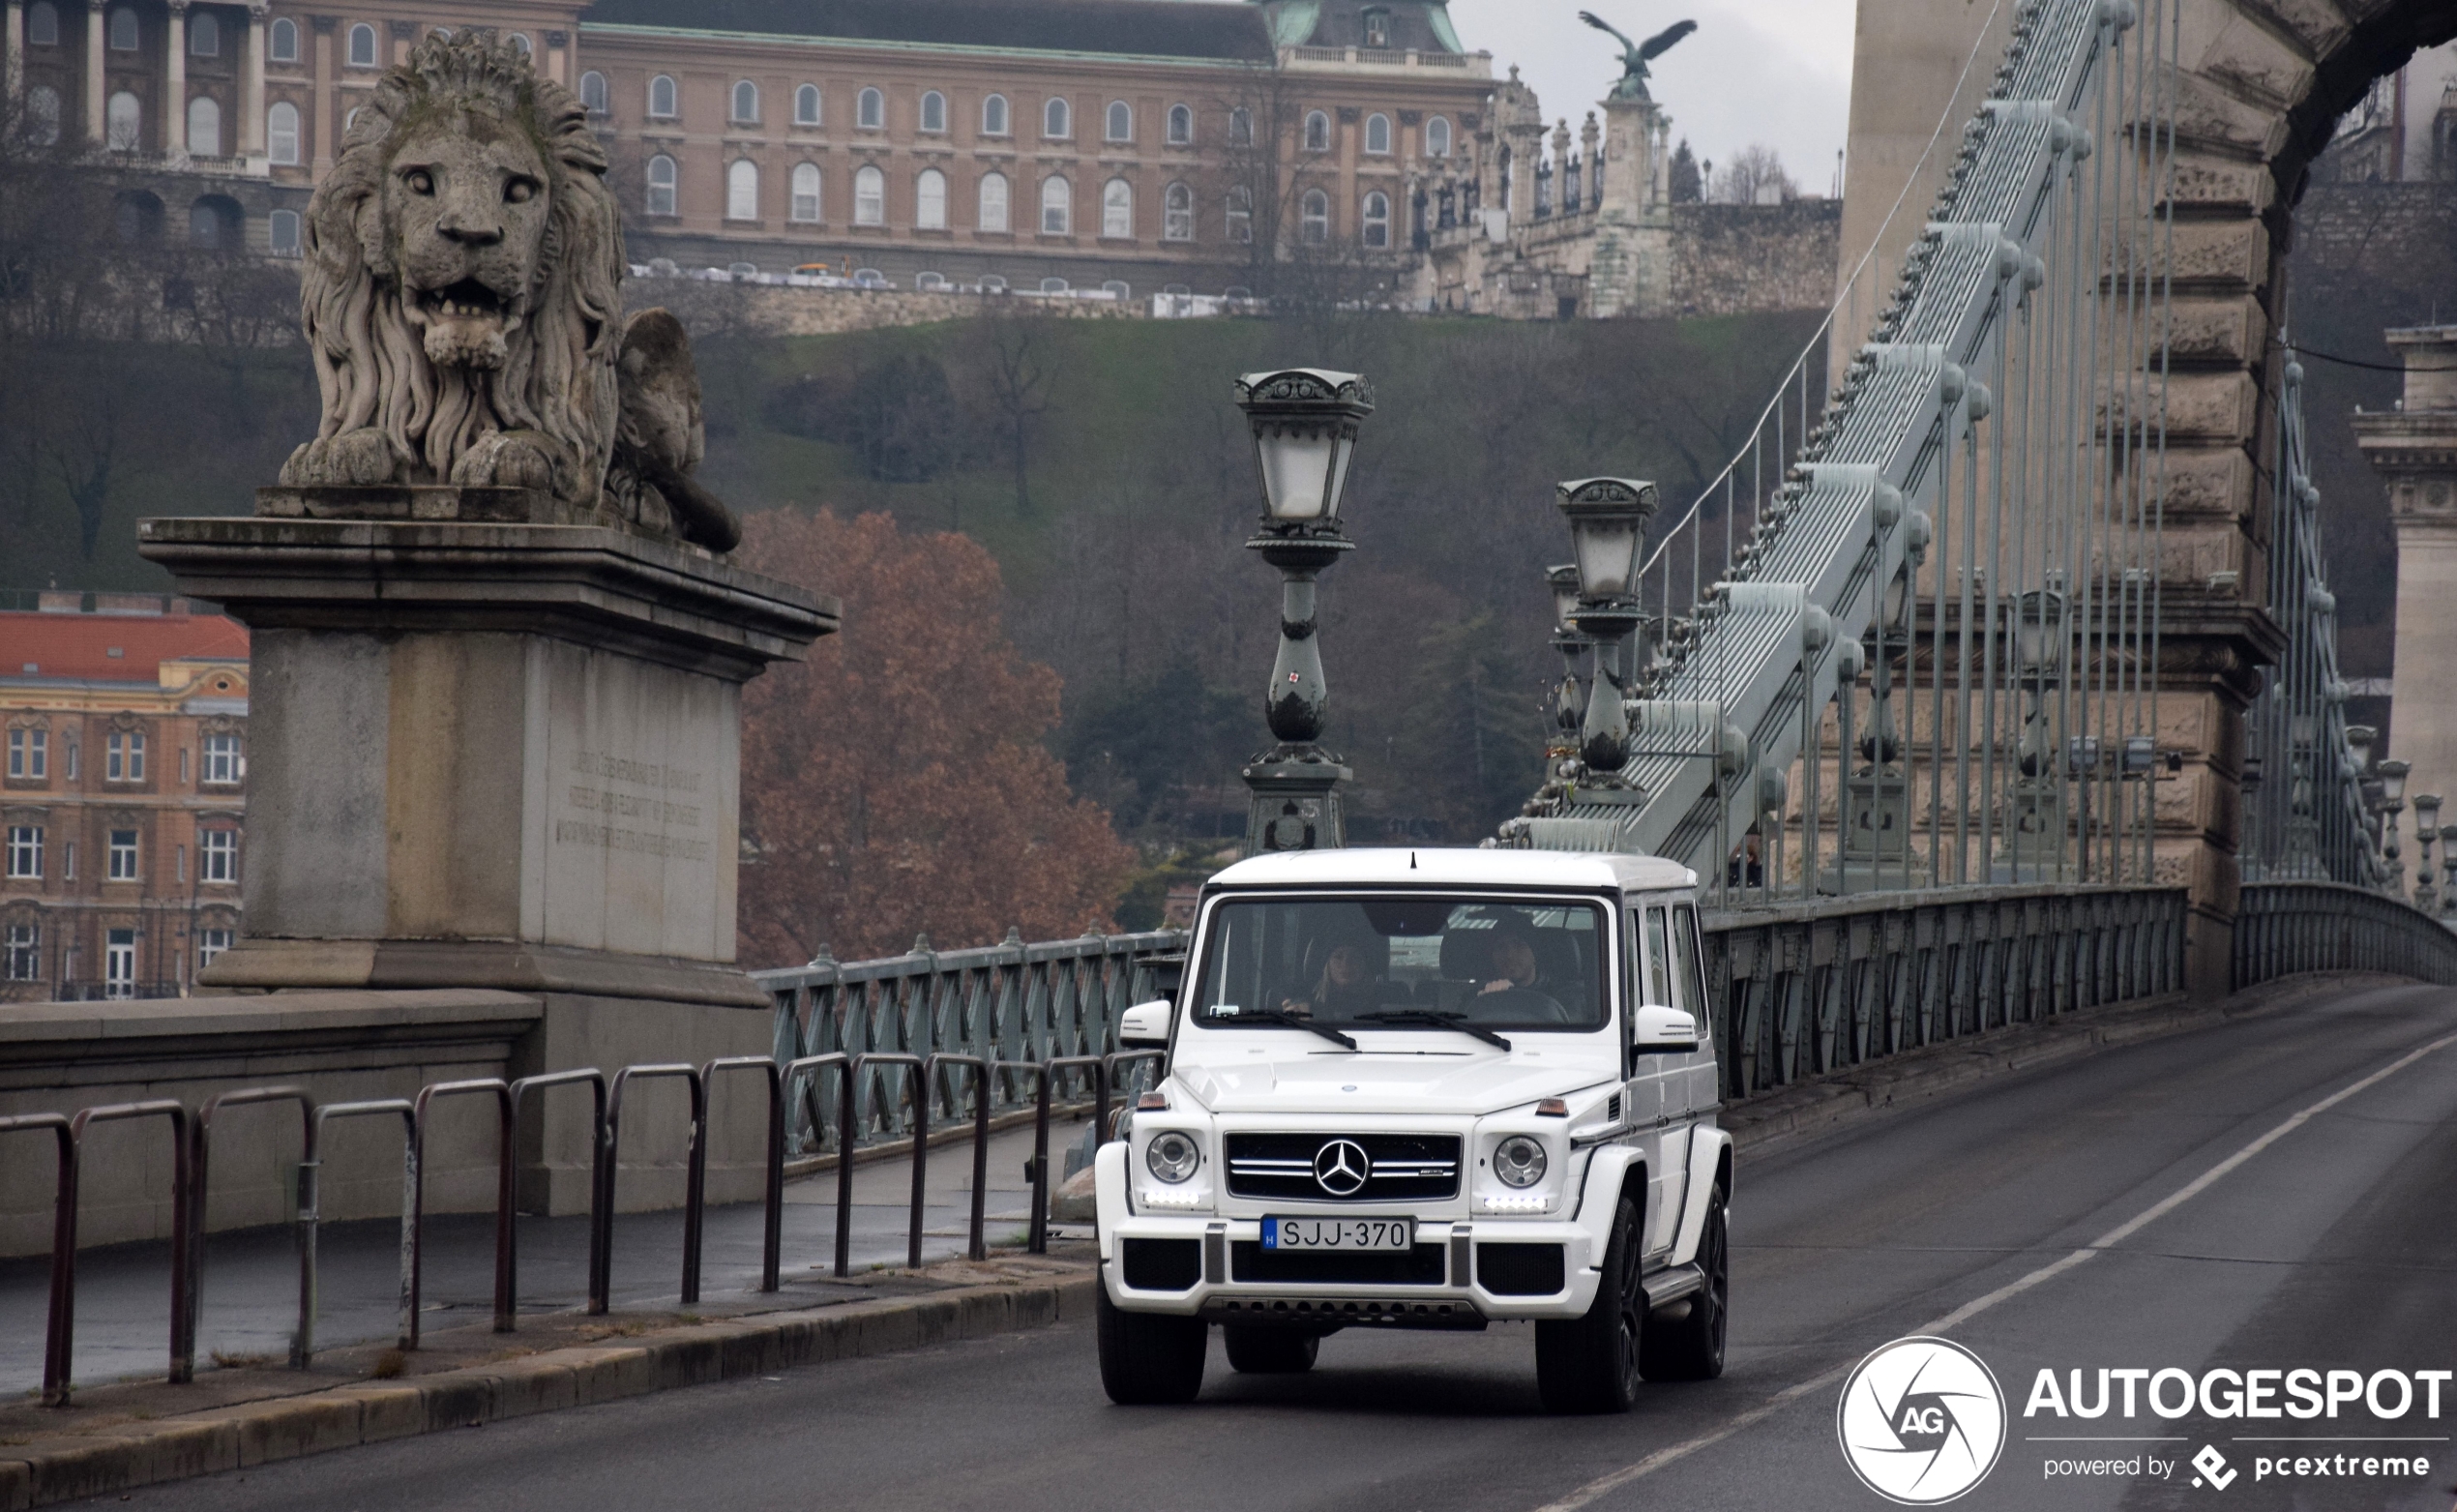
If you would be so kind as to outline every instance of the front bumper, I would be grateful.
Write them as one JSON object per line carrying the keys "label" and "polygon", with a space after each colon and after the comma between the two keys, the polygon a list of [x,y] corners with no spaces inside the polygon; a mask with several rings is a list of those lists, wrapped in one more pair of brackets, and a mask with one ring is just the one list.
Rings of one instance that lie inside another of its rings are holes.
{"label": "front bumper", "polygon": [[[1363,1281],[1252,1279],[1260,1241],[1259,1221],[1201,1216],[1133,1215],[1103,1223],[1100,1235],[1103,1281],[1111,1302],[1121,1310],[1180,1316],[1235,1323],[1480,1329],[1487,1321],[1575,1319],[1589,1310],[1600,1281],[1594,1237],[1573,1221],[1419,1221],[1415,1237],[1419,1251],[1439,1249],[1438,1266],[1426,1255],[1415,1270],[1424,1279]],[[1560,1246],[1561,1289],[1549,1294],[1494,1291],[1482,1273],[1500,1269],[1493,1255],[1478,1262],[1477,1245]],[[1199,1247],[1199,1272],[1166,1276],[1160,1286],[1129,1286],[1125,1260],[1131,1240],[1191,1241]],[[1381,1212],[1352,1216],[1406,1216]]]}

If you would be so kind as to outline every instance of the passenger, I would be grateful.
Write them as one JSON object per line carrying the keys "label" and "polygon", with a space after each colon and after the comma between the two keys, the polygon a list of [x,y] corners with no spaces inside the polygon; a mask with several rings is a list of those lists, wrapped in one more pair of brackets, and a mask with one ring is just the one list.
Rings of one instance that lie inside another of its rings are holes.
{"label": "passenger", "polygon": [[1331,950],[1308,998],[1284,1000],[1283,1011],[1298,1017],[1347,1020],[1380,1007],[1385,984],[1373,975],[1366,952],[1354,943],[1342,943]]}

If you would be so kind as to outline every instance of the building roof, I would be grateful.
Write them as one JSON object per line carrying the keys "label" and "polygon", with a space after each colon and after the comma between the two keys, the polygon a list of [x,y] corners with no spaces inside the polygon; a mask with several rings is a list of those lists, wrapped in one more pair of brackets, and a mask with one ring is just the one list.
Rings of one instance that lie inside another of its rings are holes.
{"label": "building roof", "polygon": [[161,685],[161,666],[167,661],[248,661],[250,633],[235,621],[219,615],[45,612],[0,612],[0,680],[30,678]]}
{"label": "building roof", "polygon": [[1202,0],[599,0],[583,15],[583,26],[622,25],[801,38],[1263,63],[1274,55],[1261,11],[1251,4]]}

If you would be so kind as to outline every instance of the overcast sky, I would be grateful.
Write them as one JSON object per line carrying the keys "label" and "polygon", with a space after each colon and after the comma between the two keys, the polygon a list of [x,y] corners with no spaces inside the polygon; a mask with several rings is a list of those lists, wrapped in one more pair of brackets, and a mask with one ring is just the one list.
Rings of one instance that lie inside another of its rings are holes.
{"label": "overcast sky", "polygon": [[1804,193],[1828,193],[1847,131],[1855,6],[1849,0],[1449,0],[1449,10],[1465,47],[1493,51],[1496,78],[1515,63],[1539,95],[1549,120],[1570,119],[1573,132],[1620,74],[1615,43],[1577,19],[1585,8],[1641,42],[1684,17],[1698,21],[1700,30],[1655,63],[1650,91],[1673,117],[1674,140],[1685,136],[1701,158],[1720,161],[1755,141],[1775,148]]}

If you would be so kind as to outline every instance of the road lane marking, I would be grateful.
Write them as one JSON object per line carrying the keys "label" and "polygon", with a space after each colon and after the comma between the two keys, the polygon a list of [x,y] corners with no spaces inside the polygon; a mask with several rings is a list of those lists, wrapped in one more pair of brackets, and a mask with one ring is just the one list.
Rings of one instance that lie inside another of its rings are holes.
{"label": "road lane marking", "polygon": [[[2377,1072],[2298,1112],[2164,1200],[2081,1248],[1941,1317],[1909,1331],[1913,1335],[1938,1336],[1998,1305],[2087,1263],[2195,1198],[2309,1121],[2457,1041],[2456,1033],[2422,1046]],[[1796,1402],[1844,1380],[1858,1362],[1852,1360],[1782,1391],[1760,1406],[1730,1420],[1718,1430],[1660,1449],[1634,1464],[1598,1478],[1539,1508],[1535,1512],[1577,1512],[1604,1496],[1695,1453],[1727,1440],[1770,1418]]]}

